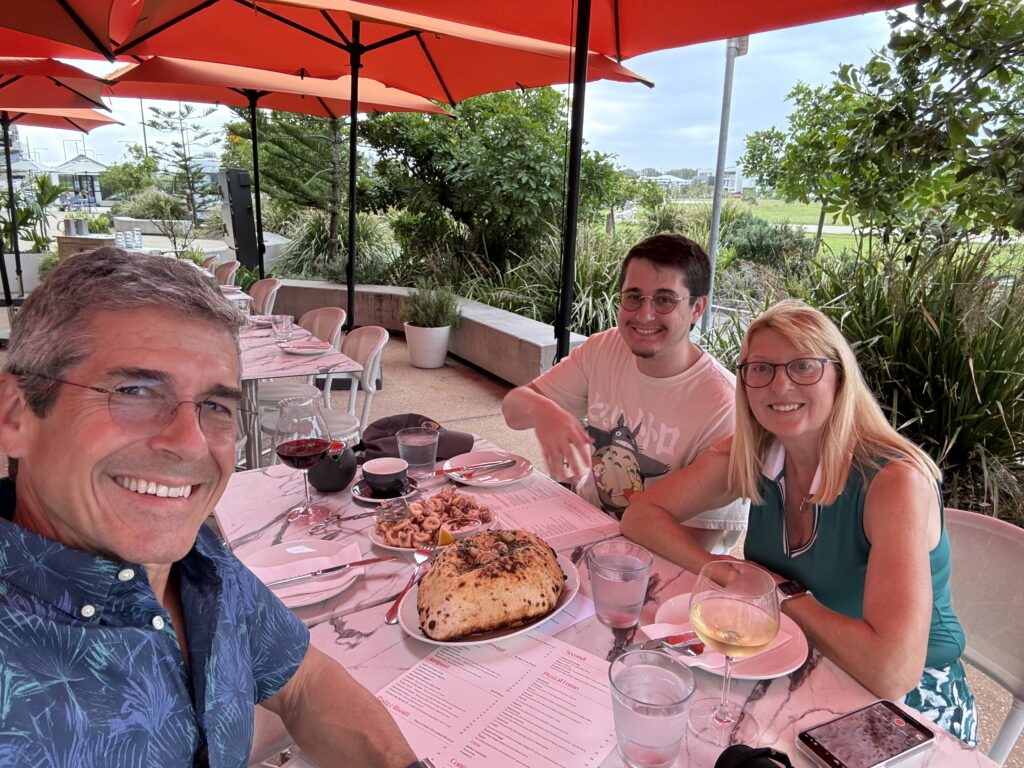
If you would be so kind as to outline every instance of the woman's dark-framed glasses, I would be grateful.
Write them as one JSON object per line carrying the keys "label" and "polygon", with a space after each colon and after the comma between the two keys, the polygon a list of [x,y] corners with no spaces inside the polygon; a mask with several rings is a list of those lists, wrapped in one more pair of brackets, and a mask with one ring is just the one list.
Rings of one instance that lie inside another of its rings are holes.
{"label": "woman's dark-framed glasses", "polygon": [[692,301],[692,297],[684,296],[678,296],[668,291],[660,291],[652,295],[644,295],[636,291],[623,291],[620,295],[620,305],[622,309],[629,311],[638,311],[642,306],[644,301],[649,299],[655,312],[659,314],[668,314],[675,310],[678,303],[685,300]]}
{"label": "woman's dark-framed glasses", "polygon": [[235,440],[239,407],[230,398],[206,399],[202,401],[176,400],[163,383],[147,381],[127,381],[110,389],[77,383],[40,374],[23,374],[107,395],[108,411],[112,421],[124,430],[142,434],[156,434],[171,423],[181,405],[188,404],[195,408],[200,429],[208,439],[218,441]]}
{"label": "woman's dark-framed glasses", "polygon": [[774,379],[778,368],[784,369],[789,379],[796,385],[807,386],[818,383],[823,377],[826,364],[837,362],[828,358],[804,357],[792,360],[786,363],[772,363],[760,361],[743,363],[737,366],[741,379],[746,386],[753,388],[761,388],[770,385]]}

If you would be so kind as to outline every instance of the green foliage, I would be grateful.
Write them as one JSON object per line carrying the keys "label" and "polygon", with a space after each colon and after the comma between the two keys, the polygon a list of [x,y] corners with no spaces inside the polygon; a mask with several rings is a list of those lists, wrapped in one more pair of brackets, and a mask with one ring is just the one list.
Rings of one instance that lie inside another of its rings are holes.
{"label": "green foliage", "polygon": [[744,211],[746,215],[740,216],[723,233],[723,243],[733,249],[735,258],[757,263],[791,275],[795,274],[802,269],[805,261],[810,258],[813,243],[800,228],[793,227],[786,223],[772,223]]}
{"label": "green foliage", "polygon": [[[396,208],[429,217],[450,216],[468,231],[468,249],[481,255],[501,269],[539,247],[537,234],[550,225],[561,225],[563,178],[566,160],[564,136],[566,98],[552,88],[542,88],[491,94],[465,100],[455,108],[456,119],[436,115],[396,114],[372,116],[365,121],[361,134],[377,155],[366,201],[375,211]],[[626,182],[618,182],[610,158],[589,153],[584,160],[582,214],[590,217],[621,203]],[[430,226],[443,229],[442,222]]]}
{"label": "green foliage", "polygon": [[108,213],[102,213],[89,220],[89,232],[95,234],[110,234],[113,230],[113,217]]}
{"label": "green foliage", "polygon": [[[52,241],[48,234],[47,208],[56,202],[66,189],[64,185],[56,184],[46,175],[38,175],[15,192],[15,228],[11,227],[7,192],[0,193],[0,227],[5,247],[10,251],[12,244],[13,229],[17,230],[19,240],[30,240],[32,244],[31,251],[37,253],[45,251]],[[31,190],[26,194],[24,190],[25,186],[31,186]]]}
{"label": "green foliage", "polygon": [[890,249],[880,258],[846,253],[843,258],[816,261],[804,286],[792,285],[795,294],[831,315],[854,346],[868,382],[897,429],[930,452],[944,470],[946,501],[955,506],[976,506],[1024,521],[1024,283],[1019,272],[1003,276],[994,270],[994,246],[963,241]]}
{"label": "green foliage", "polygon": [[136,144],[130,144],[126,151],[128,159],[123,162],[109,165],[99,176],[99,182],[106,195],[117,195],[125,197],[134,196],[143,190],[156,184],[158,165],[156,158],[146,155],[142,147]]}
{"label": "green foliage", "polygon": [[[177,255],[177,259],[186,260],[200,266],[207,257],[207,254],[202,250],[198,248],[190,248],[178,254]],[[239,268],[239,272],[244,268],[240,266]],[[236,280],[238,275],[239,273],[236,273]]]}
{"label": "green foliage", "polygon": [[259,278],[259,272],[258,267],[248,268],[240,266],[236,273],[235,280],[235,284],[239,286],[243,291],[248,291],[251,287]]}
{"label": "green foliage", "polygon": [[460,316],[457,296],[451,287],[436,285],[422,281],[401,303],[400,314],[402,320],[412,326],[434,328],[447,326],[458,327]]}
{"label": "green foliage", "polygon": [[117,202],[112,208],[113,215],[152,220],[163,219],[181,220],[187,218],[187,212],[184,201],[155,187],[149,187],[136,195],[124,201]]}
{"label": "green foliage", "polygon": [[200,121],[214,112],[212,107],[198,109],[191,104],[180,103],[176,110],[165,110],[153,106],[149,107],[152,117],[145,124],[157,132],[172,134],[173,138],[157,143],[151,153],[161,162],[168,177],[171,192],[184,200],[186,210],[194,225],[198,225],[198,208],[206,205],[207,199],[217,194],[217,190],[196,158],[197,152],[214,144],[213,133],[203,127]]}
{"label": "green foliage", "polygon": [[40,260],[38,266],[38,272],[39,280],[42,280],[60,264],[59,255],[55,252],[47,252]]}
{"label": "green foliage", "polygon": [[787,135],[773,127],[769,129],[755,131],[745,137],[745,151],[738,162],[745,176],[754,178],[763,192],[775,190],[783,173],[782,161]]}

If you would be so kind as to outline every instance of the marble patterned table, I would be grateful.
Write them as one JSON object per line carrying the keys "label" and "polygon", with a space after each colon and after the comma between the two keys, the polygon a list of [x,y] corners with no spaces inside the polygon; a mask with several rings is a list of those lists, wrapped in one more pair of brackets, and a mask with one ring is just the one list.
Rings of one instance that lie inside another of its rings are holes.
{"label": "marble patterned table", "polygon": [[[355,585],[325,602],[295,611],[311,628],[312,643],[341,663],[367,689],[378,692],[437,648],[411,638],[397,625],[384,625],[384,614],[411,571],[411,557],[405,556],[400,560],[370,567]],[[584,554],[589,543],[617,536],[619,524],[535,470],[521,483],[492,489],[462,488],[499,510],[500,527],[522,527],[542,533],[560,553],[570,558],[580,571],[581,593],[565,611],[587,617],[553,633],[556,638],[593,654],[612,659],[627,643],[644,638],[633,630],[612,630],[598,623],[588,610],[589,581]],[[794,673],[772,680],[732,682],[732,698],[745,700],[745,709],[754,715],[762,729],[756,745],[770,745],[787,753],[797,768],[810,768],[811,762],[797,752],[794,741],[797,731],[873,701],[871,693],[813,649],[807,661]],[[215,513],[225,539],[242,561],[273,544],[309,537],[307,527],[288,523],[284,514],[303,494],[300,474],[281,465],[235,474]],[[690,591],[696,576],[656,556],[640,625],[653,623],[657,609],[669,599]],[[910,765],[922,768],[984,768],[995,763],[942,731],[937,731],[937,747]],[[345,523],[324,538],[356,542],[364,555],[385,554],[367,535],[375,519],[369,517]],[[720,750],[687,736],[679,766],[712,768]],[[337,512],[350,513],[367,509],[344,492],[316,497]],[[721,677],[696,668],[700,696],[715,694],[721,684]],[[624,768],[614,749],[601,764],[604,768]],[[433,492],[444,486],[440,481],[426,490]],[[565,524],[577,519],[578,527]]]}
{"label": "marble patterned table", "polygon": [[[335,350],[317,355],[296,355],[283,352],[276,345],[270,328],[253,327],[244,329],[240,332],[243,396],[243,432],[246,437],[246,467],[258,467],[260,462],[259,389],[259,380],[285,377],[324,375],[330,373],[359,373],[362,369],[361,365],[347,356]],[[301,342],[313,338],[309,332],[299,326],[293,330],[293,340]]]}

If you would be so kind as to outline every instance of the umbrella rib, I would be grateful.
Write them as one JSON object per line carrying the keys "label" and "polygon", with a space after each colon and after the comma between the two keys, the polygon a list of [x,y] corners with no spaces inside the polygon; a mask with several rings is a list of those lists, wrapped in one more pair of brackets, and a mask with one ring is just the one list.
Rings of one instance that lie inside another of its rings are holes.
{"label": "umbrella rib", "polygon": [[351,46],[351,41],[340,26],[339,26],[326,10],[321,10],[320,13],[325,22],[329,25],[347,46]]}
{"label": "umbrella rib", "polygon": [[67,0],[58,0],[59,5],[78,28],[90,41],[98,52],[100,52],[109,62],[113,63],[116,59],[109,49],[109,41],[106,45],[97,37],[93,31],[81,18],[74,9],[69,6]]}
{"label": "umbrella rib", "polygon": [[270,11],[264,7],[256,6],[254,7],[244,0],[233,0],[237,3],[252,8],[257,12],[285,25],[293,28],[299,31],[343,50],[348,50],[350,43],[338,41],[279,14]]}
{"label": "umbrella rib", "polygon": [[0,83],[0,89],[2,89],[21,79],[22,75],[14,75],[7,80]]}
{"label": "umbrella rib", "polygon": [[50,80],[56,85],[67,89],[76,95],[88,101],[100,109],[110,111],[110,108],[108,107],[100,101],[95,100],[63,81],[53,76],[46,76]]}
{"label": "umbrella rib", "polygon": [[613,0],[613,15],[614,13],[613,25],[615,40],[616,61],[621,63],[622,59],[620,33],[620,23],[619,0]]}
{"label": "umbrella rib", "polygon": [[323,98],[318,96],[316,99],[317,101],[322,107],[328,116],[332,119],[338,119],[339,116],[334,113],[329,106],[324,100]]}
{"label": "umbrella rib", "polygon": [[438,81],[446,96],[448,103],[454,107],[456,103],[451,94],[446,83],[439,70],[434,59],[424,41],[421,34],[417,31],[416,37],[422,50],[428,61]]}
{"label": "umbrella rib", "polygon": [[396,34],[388,38],[383,39],[369,45],[363,46],[363,51],[371,51],[395,43],[400,42],[413,36],[419,37],[421,31],[417,30],[408,30]]}
{"label": "umbrella rib", "polygon": [[128,49],[139,44],[194,15],[219,2],[219,0],[206,0],[196,6],[183,12],[176,17],[161,24],[133,40],[130,40],[118,46],[115,50],[115,54],[118,55],[125,53]]}

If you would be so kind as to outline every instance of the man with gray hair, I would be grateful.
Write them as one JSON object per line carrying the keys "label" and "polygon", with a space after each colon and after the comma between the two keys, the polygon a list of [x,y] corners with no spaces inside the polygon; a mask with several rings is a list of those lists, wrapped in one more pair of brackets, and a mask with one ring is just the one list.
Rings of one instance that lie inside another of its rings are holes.
{"label": "man with gray hair", "polygon": [[0,762],[5,765],[246,766],[251,745],[256,702],[279,714],[300,746],[321,765],[406,767],[415,757],[383,706],[331,659],[310,645],[308,630],[226,548],[204,523],[233,473],[240,391],[239,314],[205,275],[185,262],[104,248],[63,262],[31,295],[14,321],[5,371],[0,375],[0,447],[11,460],[11,477],[0,481],[0,666],[5,703],[0,709]]}

